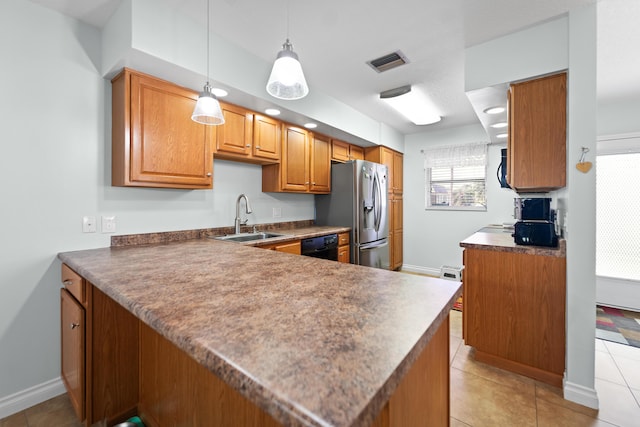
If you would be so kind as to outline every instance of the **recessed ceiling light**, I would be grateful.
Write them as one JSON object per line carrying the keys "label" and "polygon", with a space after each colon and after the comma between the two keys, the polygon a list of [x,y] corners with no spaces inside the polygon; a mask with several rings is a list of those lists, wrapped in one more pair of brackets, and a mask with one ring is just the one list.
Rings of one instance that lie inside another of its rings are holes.
{"label": "recessed ceiling light", "polygon": [[415,90],[409,85],[385,91],[380,94],[380,98],[416,125],[426,125],[435,123],[440,121],[441,117],[435,112],[433,107],[427,98],[422,94]]}
{"label": "recessed ceiling light", "polygon": [[490,107],[484,110],[485,113],[493,115],[494,114],[498,114],[502,113],[506,110],[504,107],[496,106],[494,107]]}
{"label": "recessed ceiling light", "polygon": [[508,126],[507,122],[499,122],[497,123],[491,124],[490,127],[497,129],[504,128]]}
{"label": "recessed ceiling light", "polygon": [[317,124],[315,123],[310,123],[312,122],[304,124],[304,127],[308,129],[312,129],[317,128]]}
{"label": "recessed ceiling light", "polygon": [[281,111],[277,109],[273,108],[269,108],[265,110],[265,113],[272,116],[276,116],[281,114]]}
{"label": "recessed ceiling light", "polygon": [[496,138],[498,138],[502,139],[507,138],[508,134],[506,133],[500,133],[502,134],[498,134],[497,133]]}
{"label": "recessed ceiling light", "polygon": [[211,89],[213,94],[217,97],[225,97],[229,94],[228,93],[226,90],[219,88],[215,88],[215,87]]}

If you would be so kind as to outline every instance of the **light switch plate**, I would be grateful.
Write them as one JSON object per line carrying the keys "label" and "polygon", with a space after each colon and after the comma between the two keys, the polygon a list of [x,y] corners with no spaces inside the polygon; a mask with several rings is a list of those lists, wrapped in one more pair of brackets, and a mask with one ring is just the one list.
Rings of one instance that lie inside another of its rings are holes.
{"label": "light switch plate", "polygon": [[82,219],[82,229],[83,233],[95,233],[96,231],[96,217],[94,216],[84,216]]}
{"label": "light switch plate", "polygon": [[280,207],[274,207],[272,211],[273,213],[273,218],[280,218],[282,216],[282,212]]}
{"label": "light switch plate", "polygon": [[115,233],[116,231],[116,217],[114,216],[102,216],[102,233]]}

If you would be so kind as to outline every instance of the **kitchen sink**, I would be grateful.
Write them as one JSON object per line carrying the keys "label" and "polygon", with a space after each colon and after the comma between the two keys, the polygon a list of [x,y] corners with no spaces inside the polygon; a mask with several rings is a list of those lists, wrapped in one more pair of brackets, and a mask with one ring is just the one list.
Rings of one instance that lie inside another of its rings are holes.
{"label": "kitchen sink", "polygon": [[282,234],[266,232],[258,232],[256,233],[243,233],[230,235],[220,236],[212,236],[210,237],[219,240],[238,242],[245,242],[258,240],[262,240],[275,237],[280,237],[287,236],[286,234]]}

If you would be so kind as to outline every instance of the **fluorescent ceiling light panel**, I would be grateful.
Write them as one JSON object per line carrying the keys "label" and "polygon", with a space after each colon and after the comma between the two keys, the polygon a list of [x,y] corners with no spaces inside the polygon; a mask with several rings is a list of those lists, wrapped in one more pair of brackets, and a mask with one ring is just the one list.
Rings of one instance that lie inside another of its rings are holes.
{"label": "fluorescent ceiling light panel", "polygon": [[419,92],[414,90],[409,85],[380,93],[380,98],[416,125],[426,125],[435,123],[440,121],[441,117],[437,114],[428,99]]}

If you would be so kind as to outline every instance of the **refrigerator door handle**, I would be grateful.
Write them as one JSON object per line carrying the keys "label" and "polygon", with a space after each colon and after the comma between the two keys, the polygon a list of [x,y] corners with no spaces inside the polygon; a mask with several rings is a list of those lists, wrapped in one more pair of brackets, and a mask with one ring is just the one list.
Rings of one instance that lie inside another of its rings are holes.
{"label": "refrigerator door handle", "polygon": [[379,177],[377,171],[374,176],[373,184],[374,188],[374,203],[375,209],[374,213],[375,229],[377,233],[379,231],[382,217],[381,206],[382,195],[381,194],[381,187],[379,183]]}
{"label": "refrigerator door handle", "polygon": [[386,247],[389,244],[387,239],[383,239],[385,240],[381,242],[375,242],[373,243],[360,245],[359,248],[361,251],[370,250]]}

